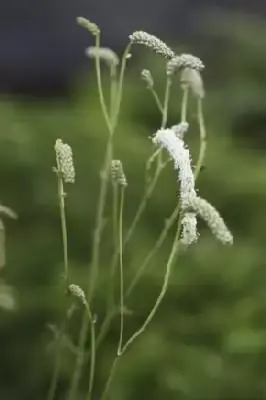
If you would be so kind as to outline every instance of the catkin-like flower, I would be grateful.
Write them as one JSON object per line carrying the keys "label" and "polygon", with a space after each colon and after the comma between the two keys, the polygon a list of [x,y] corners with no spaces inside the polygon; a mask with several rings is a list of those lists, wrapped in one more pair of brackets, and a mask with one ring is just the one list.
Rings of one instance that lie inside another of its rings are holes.
{"label": "catkin-like flower", "polygon": [[73,160],[73,156],[71,147],[60,139],[57,139],[55,145],[55,150],[56,154],[57,162],[58,173],[61,173],[63,178],[66,183],[74,183],[75,181],[75,170]]}
{"label": "catkin-like flower", "polygon": [[126,177],[124,173],[122,162],[119,160],[112,160],[111,165],[111,171],[112,181],[114,185],[117,184],[124,187],[127,186],[127,181]]}
{"label": "catkin-like flower", "polygon": [[180,78],[181,84],[187,86],[191,89],[195,96],[202,99],[205,95],[203,81],[200,72],[197,70],[189,68],[183,68],[181,72]]}
{"label": "catkin-like flower", "polygon": [[189,54],[182,54],[172,58],[167,64],[167,75],[171,75],[180,70],[184,68],[190,68],[199,71],[203,70],[205,66],[199,58]]}
{"label": "catkin-like flower", "polygon": [[69,294],[79,299],[80,299],[83,304],[86,304],[86,297],[84,292],[80,287],[80,286],[74,284],[70,284],[68,287]]}
{"label": "catkin-like flower", "polygon": [[98,48],[94,46],[90,46],[92,47],[88,47],[85,51],[85,54],[90,58],[95,59],[97,56],[111,68],[116,68],[119,63],[119,59],[117,55],[113,50],[109,48],[103,47]]}
{"label": "catkin-like flower", "polygon": [[190,195],[196,195],[195,188],[195,182],[194,177],[191,166],[190,154],[183,141],[176,134],[175,130],[169,129],[159,129],[156,133],[152,141],[157,144],[166,149],[174,161],[174,167],[178,170],[179,174],[180,186],[180,192],[181,204],[183,207],[183,199]]}
{"label": "catkin-like flower", "polygon": [[154,81],[152,75],[150,71],[146,69],[143,69],[141,73],[141,77],[146,84],[148,89],[152,89],[154,85]]}
{"label": "catkin-like flower", "polygon": [[83,17],[77,17],[76,21],[77,21],[78,24],[89,31],[92,35],[96,36],[100,34],[100,30],[98,26],[93,22],[92,22],[87,19]]}
{"label": "catkin-like flower", "polygon": [[180,123],[172,126],[171,129],[172,130],[174,131],[176,136],[180,139],[183,140],[184,136],[188,129],[189,125],[187,122],[182,122]]}
{"label": "catkin-like flower", "polygon": [[175,55],[175,54],[165,43],[155,36],[143,31],[137,31],[135,32],[129,36],[130,40],[133,44],[140,44],[145,46],[151,49],[156,53],[160,55],[169,60],[176,56]]}
{"label": "catkin-like flower", "polygon": [[193,212],[186,212],[183,217],[181,221],[182,228],[181,239],[181,243],[187,246],[192,244],[196,242],[198,238],[197,227],[197,221],[196,214]]}
{"label": "catkin-like flower", "polygon": [[233,237],[231,233],[225,224],[225,223],[218,211],[208,202],[204,199],[197,196],[187,196],[185,203],[187,208],[191,209],[205,221],[216,238],[224,244],[233,244]]}

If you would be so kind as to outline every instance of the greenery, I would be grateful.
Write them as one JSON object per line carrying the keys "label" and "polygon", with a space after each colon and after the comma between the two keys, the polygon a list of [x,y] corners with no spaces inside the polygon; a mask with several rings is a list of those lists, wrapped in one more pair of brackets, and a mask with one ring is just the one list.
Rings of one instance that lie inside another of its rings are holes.
{"label": "greenery", "polygon": [[[200,237],[197,245],[182,253],[174,267],[167,294],[154,319],[145,332],[121,358],[112,382],[112,398],[119,400],[139,398],[162,399],[266,399],[266,375],[265,271],[264,229],[266,214],[264,202],[266,192],[265,177],[264,137],[266,93],[264,42],[266,26],[258,21],[241,20],[234,24],[225,41],[231,45],[220,51],[218,59],[204,58],[206,66],[205,83],[207,94],[204,106],[209,137],[206,164],[199,177],[200,194],[217,207],[232,230],[235,240],[234,247],[221,246],[204,226],[200,225]],[[65,320],[66,311],[73,305],[73,299],[65,294],[60,220],[58,207],[56,174],[51,170],[55,165],[54,144],[57,137],[71,145],[74,154],[76,181],[74,185],[68,185],[66,203],[68,232],[70,281],[85,289],[93,250],[92,241],[102,164],[107,136],[94,80],[82,77],[71,100],[55,100],[51,103],[7,98],[3,98],[0,107],[1,130],[0,149],[1,202],[16,211],[19,219],[6,221],[7,245],[7,266],[1,271],[3,280],[14,287],[17,307],[13,312],[1,310],[0,335],[2,347],[2,366],[0,398],[6,400],[46,399],[54,367],[58,335],[63,324],[68,326],[62,340],[62,356],[56,400],[65,398],[72,375],[83,311],[83,307],[77,301],[69,324]],[[148,138],[157,130],[161,122],[154,100],[140,80],[140,70],[151,65],[158,89],[163,94],[162,63],[153,57],[141,61],[141,67],[132,67],[127,74],[124,87],[125,94],[117,131],[114,137],[115,157],[122,160],[128,183],[125,194],[124,225],[129,227],[142,196],[145,182],[145,162],[151,155],[151,142]],[[124,253],[124,264],[127,271],[126,288],[156,240],[175,206],[177,189],[175,173],[169,164],[163,173],[131,241]],[[146,273],[126,303],[125,334],[126,340],[141,326],[159,294],[165,272],[165,264],[175,229],[149,265]],[[109,333],[99,349],[96,360],[95,399],[100,397],[116,352],[120,331],[118,315],[111,325]],[[100,271],[100,288],[95,307],[97,311],[96,334],[106,310],[106,290],[113,244],[111,219],[106,219],[103,232]],[[194,107],[190,111],[191,129],[187,135],[194,161],[197,157],[199,141]],[[169,123],[176,123],[180,118],[181,94],[177,80],[169,110]],[[85,398],[89,382],[89,365],[87,361],[76,400]],[[111,191],[107,199],[107,216],[112,214]],[[119,278],[116,291],[119,302]],[[91,346],[88,336],[87,350]]]}

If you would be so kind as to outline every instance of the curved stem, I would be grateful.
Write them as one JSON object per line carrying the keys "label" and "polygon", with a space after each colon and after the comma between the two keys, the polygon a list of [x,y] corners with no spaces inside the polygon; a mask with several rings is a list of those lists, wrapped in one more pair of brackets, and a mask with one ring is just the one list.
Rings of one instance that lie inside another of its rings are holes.
{"label": "curved stem", "polygon": [[[144,322],[142,326],[130,337],[121,350],[119,356],[123,355],[128,348],[146,329],[149,324],[152,320],[156,313],[167,291],[169,280],[171,273],[172,267],[174,263],[176,256],[178,252],[178,242],[180,231],[180,227],[181,225],[179,220],[177,231],[167,263],[166,267],[166,271],[163,283],[161,290],[153,307]],[[104,400],[109,393],[110,387],[112,382],[119,358],[117,355],[112,365],[110,373],[102,395],[99,400]]]}
{"label": "curved stem", "polygon": [[195,177],[195,179],[197,178],[199,174],[205,158],[207,143],[207,134],[205,126],[204,117],[202,107],[202,101],[199,97],[197,105],[197,118],[199,127],[200,135],[200,147],[199,154],[197,162],[194,173]]}
{"label": "curved stem", "polygon": [[122,187],[121,194],[120,214],[119,219],[119,242],[120,264],[120,335],[118,347],[117,354],[120,355],[123,341],[124,319],[124,286],[123,265],[123,218],[124,196],[124,187]]}
{"label": "curved stem", "polygon": [[121,355],[124,354],[127,349],[137,338],[137,337],[143,333],[155,315],[167,291],[169,280],[174,262],[176,258],[178,251],[178,242],[180,231],[180,227],[181,225],[179,220],[177,231],[175,237],[169,257],[167,263],[166,267],[166,271],[163,284],[161,290],[153,307],[143,324],[128,340],[123,347],[121,351]]}
{"label": "curved stem", "polygon": [[112,124],[113,131],[116,127],[119,116],[121,106],[123,87],[124,77],[127,60],[130,53],[130,50],[132,45],[133,44],[129,43],[126,48],[123,55],[121,63],[121,68],[119,78],[118,86],[118,90],[116,106],[114,112],[114,116]]}
{"label": "curved stem", "polygon": [[90,359],[90,365],[89,384],[89,388],[87,396],[87,400],[91,400],[91,398],[93,387],[95,372],[95,361],[96,357],[95,336],[95,320],[93,319],[91,311],[88,302],[86,302],[85,305],[86,310],[89,318],[90,324],[90,336],[91,340]]}
{"label": "curved stem", "polygon": [[160,100],[156,91],[152,88],[150,90],[154,98],[158,109],[163,116],[163,106]]}
{"label": "curved stem", "polygon": [[95,38],[95,44],[96,50],[95,63],[97,82],[98,90],[100,101],[101,107],[106,124],[108,128],[110,135],[112,131],[112,127],[109,115],[108,114],[107,107],[105,102],[103,90],[102,86],[101,71],[99,53],[99,51],[97,51],[100,47],[100,34],[97,34]]}
{"label": "curved stem", "polygon": [[179,205],[177,205],[171,215],[167,220],[164,228],[160,234],[154,246],[150,251],[141,265],[127,290],[125,294],[125,297],[129,297],[134,288],[140,279],[143,275],[145,271],[147,266],[151,260],[157,252],[165,240],[169,232],[177,218],[179,213]]}
{"label": "curved stem", "polygon": [[185,86],[183,90],[183,94],[181,108],[181,122],[186,122],[187,120],[187,116],[188,98],[189,90],[188,86]]}

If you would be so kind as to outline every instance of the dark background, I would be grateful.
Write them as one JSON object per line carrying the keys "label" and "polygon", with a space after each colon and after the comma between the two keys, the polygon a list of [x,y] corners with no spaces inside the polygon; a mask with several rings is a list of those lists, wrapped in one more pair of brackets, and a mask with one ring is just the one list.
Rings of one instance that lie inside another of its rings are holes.
{"label": "dark background", "polygon": [[[91,258],[91,245],[99,188],[99,177],[107,135],[99,105],[93,64],[84,57],[84,48],[93,43],[91,36],[76,25],[75,16],[83,15],[98,23],[103,33],[103,45],[111,46],[120,54],[132,31],[141,29],[155,34],[172,45],[175,50],[190,52],[202,58],[206,66],[203,76],[207,94],[204,106],[209,137],[206,164],[198,182],[199,193],[219,209],[234,234],[235,245],[231,248],[221,246],[204,226],[200,225],[201,236],[198,244],[181,256],[176,264],[167,296],[154,320],[145,333],[121,361],[112,385],[112,399],[249,400],[266,399],[266,305],[265,232],[266,169],[265,150],[266,103],[265,6],[263,1],[166,1],[140,2],[110,1],[40,2],[11,0],[0,5],[0,195],[2,203],[14,209],[20,217],[17,221],[6,220],[7,242],[7,266],[1,270],[2,281],[13,287],[16,303],[14,311],[0,310],[1,373],[0,378],[0,400],[46,399],[54,364],[55,336],[49,326],[59,327],[70,301],[62,292],[62,253],[59,215],[56,192],[56,178],[52,170],[55,163],[53,145],[58,136],[73,147],[77,176],[76,183],[67,188],[67,210],[71,277],[73,282],[85,287]],[[125,227],[129,227],[143,192],[145,162],[152,152],[149,137],[160,127],[160,118],[152,98],[140,78],[140,72],[144,67],[152,70],[160,95],[163,91],[164,65],[155,55],[135,47],[126,78],[120,123],[115,138],[115,157],[122,159],[129,184],[126,192]],[[175,205],[176,197],[175,176],[170,165],[161,178],[125,255],[125,268],[128,282],[154,243]],[[172,234],[150,264],[146,274],[126,305],[133,313],[126,317],[126,337],[132,334],[141,324],[154,303],[162,283],[166,259],[171,245]],[[63,349],[59,383],[56,399],[65,399],[73,371],[75,357],[68,343],[77,343],[81,312],[79,307],[71,321]],[[95,400],[102,391],[118,341],[119,321],[115,320],[97,356],[96,366]],[[107,218],[101,253],[101,276],[104,281],[108,270],[112,239],[110,222]],[[191,123],[188,139],[194,161],[198,150],[198,133],[195,121],[195,106],[192,100],[189,116]],[[180,92],[177,81],[171,98],[169,125],[179,122]],[[99,291],[95,308],[100,322],[104,314],[106,288],[103,284]],[[84,399],[88,384],[88,366],[84,373],[76,400]],[[106,216],[110,215],[111,199],[109,195]]]}

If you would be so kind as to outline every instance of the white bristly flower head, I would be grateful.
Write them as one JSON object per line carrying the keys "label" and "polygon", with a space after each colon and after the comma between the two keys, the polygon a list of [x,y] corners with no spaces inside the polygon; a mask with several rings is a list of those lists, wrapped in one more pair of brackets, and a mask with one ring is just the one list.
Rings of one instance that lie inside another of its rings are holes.
{"label": "white bristly flower head", "polygon": [[124,187],[128,186],[127,185],[127,181],[126,177],[124,173],[122,162],[119,160],[112,160],[111,165],[111,171],[112,181],[115,186],[117,184]]}
{"label": "white bristly flower head", "polygon": [[152,89],[154,85],[154,81],[152,75],[150,71],[146,69],[143,69],[141,73],[141,77],[146,84],[148,89]]}
{"label": "white bristly flower head", "polygon": [[176,56],[175,55],[175,54],[165,43],[155,36],[143,31],[137,31],[133,32],[129,37],[131,43],[136,44],[140,44],[145,46],[149,48],[158,54],[169,60]]}
{"label": "white bristly flower head", "polygon": [[203,81],[200,72],[197,70],[189,68],[184,68],[181,72],[180,78],[181,84],[186,86],[190,88],[195,96],[202,99],[205,95]]}
{"label": "white bristly flower head", "polygon": [[92,35],[96,36],[100,34],[100,30],[98,26],[93,22],[92,22],[87,19],[83,17],[77,17],[76,21],[77,21],[78,24],[89,31]]}
{"label": "white bristly flower head", "polygon": [[86,299],[84,291],[80,288],[80,286],[74,284],[70,284],[68,287],[69,294],[79,299],[84,304],[86,304]]}
{"label": "white bristly flower head", "polygon": [[193,172],[191,166],[190,154],[183,141],[176,134],[175,130],[169,129],[159,129],[156,133],[153,139],[153,142],[166,149],[174,161],[174,165],[175,169],[179,171],[180,191],[181,204],[183,207],[183,199],[190,195],[196,195],[195,188],[195,182]]}
{"label": "white bristly flower head", "polygon": [[185,203],[187,208],[191,209],[205,221],[216,238],[224,244],[233,245],[233,237],[232,235],[218,211],[208,202],[204,199],[196,196],[187,196]]}
{"label": "white bristly flower head", "polygon": [[183,217],[181,221],[182,228],[181,239],[181,243],[187,246],[188,246],[196,242],[198,238],[197,227],[197,221],[196,214],[193,212],[186,212]]}
{"label": "white bristly flower head", "polygon": [[74,183],[75,181],[75,170],[73,160],[73,156],[71,147],[60,139],[57,139],[55,145],[55,150],[56,154],[57,164],[58,173],[62,174],[62,177],[66,183]]}
{"label": "white bristly flower head", "polygon": [[183,140],[184,136],[188,129],[189,125],[187,122],[182,122],[180,123],[172,126],[171,129],[172,130],[174,131],[176,135],[179,139]]}
{"label": "white bristly flower head", "polygon": [[186,68],[190,68],[199,71],[203,70],[205,66],[199,58],[189,54],[182,54],[172,58],[167,64],[167,72],[168,76],[173,74],[179,70]]}
{"label": "white bristly flower head", "polygon": [[116,68],[119,63],[119,59],[117,55],[113,50],[109,48],[103,47],[98,48],[94,46],[90,46],[92,47],[88,47],[85,51],[85,54],[90,58],[95,59],[97,56],[111,68]]}

